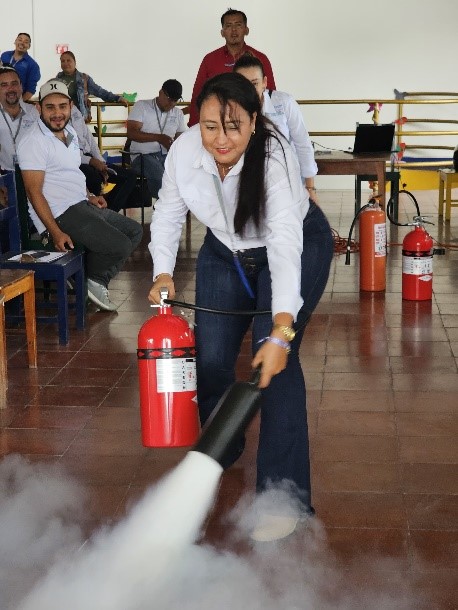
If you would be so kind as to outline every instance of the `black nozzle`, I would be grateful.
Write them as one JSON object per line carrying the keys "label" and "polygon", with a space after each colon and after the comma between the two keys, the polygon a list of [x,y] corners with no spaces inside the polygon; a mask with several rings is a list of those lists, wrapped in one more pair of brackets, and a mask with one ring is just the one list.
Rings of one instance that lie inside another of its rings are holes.
{"label": "black nozzle", "polygon": [[350,249],[347,248],[346,253],[345,261],[345,265],[350,265],[350,253],[351,255]]}
{"label": "black nozzle", "polygon": [[260,369],[255,369],[250,382],[237,382],[233,384],[222,398],[216,408],[213,415],[207,422],[203,429],[201,437],[192,450],[204,453],[216,461],[224,467],[226,452],[234,442],[240,438],[259,408],[261,397],[261,391],[258,387],[260,375]]}
{"label": "black nozzle", "polygon": [[446,249],[441,247],[442,248],[434,248],[433,251],[433,255],[445,255],[446,251]]}

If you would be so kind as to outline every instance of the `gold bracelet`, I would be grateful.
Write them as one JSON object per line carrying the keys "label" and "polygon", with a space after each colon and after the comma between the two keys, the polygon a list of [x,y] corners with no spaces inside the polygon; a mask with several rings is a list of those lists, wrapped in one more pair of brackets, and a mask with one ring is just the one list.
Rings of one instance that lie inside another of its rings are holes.
{"label": "gold bracelet", "polygon": [[291,342],[294,338],[296,334],[296,332],[292,327],[285,325],[278,324],[274,324],[272,328],[274,330],[280,330],[288,341]]}

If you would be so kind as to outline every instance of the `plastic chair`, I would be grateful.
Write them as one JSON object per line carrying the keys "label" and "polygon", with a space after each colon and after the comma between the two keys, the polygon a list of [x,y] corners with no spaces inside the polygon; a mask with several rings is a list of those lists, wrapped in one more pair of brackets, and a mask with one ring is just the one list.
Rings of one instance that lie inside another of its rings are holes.
{"label": "plastic chair", "polygon": [[[12,256],[20,255],[31,248],[24,248],[21,243],[20,226],[18,215],[16,188],[14,172],[8,172],[0,178],[0,186],[7,187],[8,201],[8,207],[0,210],[0,221],[7,222],[9,237],[9,251],[0,255],[0,268],[7,269],[33,270],[35,274],[35,280],[51,281],[56,283],[57,304],[47,302],[47,305],[57,305],[57,314],[48,316],[38,316],[37,321],[46,323],[57,322],[60,344],[67,345],[69,338],[69,302],[67,288],[67,282],[71,277],[73,282],[75,295],[76,325],[77,329],[84,329],[85,323],[86,293],[84,275],[84,262],[82,253],[73,251],[52,262],[24,261],[11,260]],[[15,315],[10,317],[15,318],[20,317]],[[33,248],[38,249],[34,243]]]}

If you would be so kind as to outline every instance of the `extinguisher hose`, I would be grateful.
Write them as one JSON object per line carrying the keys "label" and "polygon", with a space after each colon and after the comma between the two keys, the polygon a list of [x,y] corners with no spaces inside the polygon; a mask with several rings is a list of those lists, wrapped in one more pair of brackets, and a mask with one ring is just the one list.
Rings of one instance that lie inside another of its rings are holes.
{"label": "extinguisher hose", "polygon": [[350,265],[351,243],[351,239],[354,227],[359,216],[362,211],[367,208],[372,206],[376,201],[376,199],[371,198],[368,203],[361,207],[358,211],[353,219],[352,223],[350,227],[349,234],[347,239],[346,254],[345,265]]}
{"label": "extinguisher hose", "polygon": [[[395,220],[392,215],[392,211],[394,203],[393,195],[391,196],[388,201],[386,209],[387,216],[391,223],[397,226],[410,226],[410,223],[400,223]],[[410,192],[406,190],[401,189],[398,194],[404,194],[408,195],[413,202],[416,208],[417,217],[421,217],[420,209],[417,201],[414,195]]]}
{"label": "extinguisher hose", "polygon": [[198,306],[194,304],[183,302],[178,301],[170,299],[163,299],[164,304],[172,305],[189,309],[197,311],[220,314],[233,315],[263,315],[272,313],[271,310],[221,310],[209,308]]}
{"label": "extinguisher hose", "polygon": [[[168,299],[162,299],[165,304],[203,312],[227,315],[260,315],[271,314],[272,310],[220,310],[198,306],[194,304]],[[297,332],[303,329],[308,323],[312,312],[305,310],[305,319],[295,330]]]}

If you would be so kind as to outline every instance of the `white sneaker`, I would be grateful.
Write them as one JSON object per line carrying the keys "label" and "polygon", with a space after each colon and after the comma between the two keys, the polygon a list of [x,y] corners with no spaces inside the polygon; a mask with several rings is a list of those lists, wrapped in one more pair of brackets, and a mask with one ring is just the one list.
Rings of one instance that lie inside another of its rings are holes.
{"label": "white sneaker", "polygon": [[91,279],[88,279],[87,282],[88,296],[89,300],[95,304],[101,309],[107,311],[117,311],[117,306],[109,300],[109,296],[108,289],[103,285],[98,283]]}
{"label": "white sneaker", "polygon": [[282,539],[290,535],[294,532],[299,521],[299,517],[289,516],[282,516],[276,515],[264,514],[260,516],[258,523],[251,533],[250,538],[257,542],[270,542]]}

